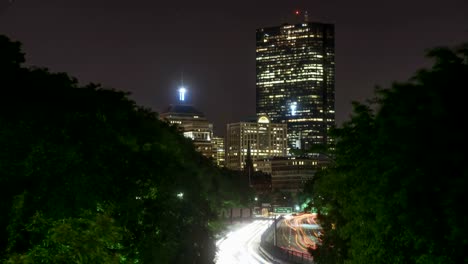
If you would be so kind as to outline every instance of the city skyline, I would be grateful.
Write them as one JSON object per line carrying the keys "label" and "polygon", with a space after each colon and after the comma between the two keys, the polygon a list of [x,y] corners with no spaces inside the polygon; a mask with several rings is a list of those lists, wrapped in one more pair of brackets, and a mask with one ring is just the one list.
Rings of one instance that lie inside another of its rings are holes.
{"label": "city skyline", "polygon": [[181,71],[194,105],[206,114],[207,118],[214,123],[215,134],[223,137],[226,123],[242,121],[247,117],[255,115],[255,29],[278,25],[284,22],[295,23],[298,18],[293,12],[307,10],[311,22],[333,23],[336,27],[336,120],[339,125],[350,116],[352,99],[362,101],[372,96],[375,84],[387,87],[394,81],[403,81],[411,77],[415,69],[427,66],[430,61],[423,58],[425,50],[436,46],[458,44],[467,39],[468,31],[467,2],[455,0],[446,1],[443,5],[435,1],[376,3],[372,1],[356,1],[351,3],[263,0],[247,4],[243,2],[228,2],[221,4],[209,1],[194,2],[188,1],[157,3],[145,0],[132,4],[127,1],[74,1],[60,2],[51,0],[38,2],[25,0],[10,2],[7,7],[4,0],[0,8],[0,33],[22,42],[29,64],[48,68],[52,71],[66,71],[84,83],[91,82],[100,83],[104,86],[131,92],[134,100],[139,104],[160,112],[169,104],[176,100]]}

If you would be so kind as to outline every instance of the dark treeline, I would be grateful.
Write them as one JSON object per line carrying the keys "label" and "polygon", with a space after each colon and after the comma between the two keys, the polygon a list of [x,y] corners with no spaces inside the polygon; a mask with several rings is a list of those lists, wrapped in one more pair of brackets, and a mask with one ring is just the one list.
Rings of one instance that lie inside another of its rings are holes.
{"label": "dark treeline", "polygon": [[25,60],[19,43],[0,35],[0,85],[1,89],[0,120],[0,262],[12,263],[211,263],[215,253],[214,234],[219,229],[216,208],[241,204],[248,196],[239,194],[247,190],[238,185],[237,174],[216,168],[213,163],[196,152],[191,142],[178,133],[176,128],[159,120],[156,113],[136,105],[126,93],[102,88],[98,85],[91,84],[83,87],[73,78],[64,73],[50,73],[47,69],[23,67]]}
{"label": "dark treeline", "polygon": [[324,229],[323,244],[316,250],[311,251],[318,263],[391,263],[426,263],[455,264],[468,263],[468,206],[467,125],[467,100],[465,94],[468,88],[468,44],[457,48],[435,48],[427,54],[435,61],[432,68],[418,71],[407,83],[395,83],[388,89],[377,89],[375,99],[365,103],[355,103],[353,117],[340,128],[335,130],[336,144],[333,167],[323,172],[309,184],[307,189],[314,197],[312,205],[319,209],[319,218]]}

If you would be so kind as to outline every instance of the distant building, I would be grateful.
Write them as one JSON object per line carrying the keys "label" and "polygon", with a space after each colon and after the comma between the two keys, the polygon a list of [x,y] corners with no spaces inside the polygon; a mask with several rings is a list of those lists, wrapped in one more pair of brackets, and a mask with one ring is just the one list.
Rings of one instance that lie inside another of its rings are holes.
{"label": "distant building", "polygon": [[306,22],[293,25],[286,24],[281,26],[257,29],[256,34],[256,111],[258,116],[267,115],[273,123],[284,123],[288,125],[288,139],[290,148],[308,150],[313,144],[328,145],[332,140],[329,136],[329,130],[335,123],[335,50],[334,46],[335,36],[333,24],[314,23]]}
{"label": "distant building", "polygon": [[271,163],[271,172],[272,190],[287,193],[296,193],[302,191],[304,186],[304,183],[313,178],[316,172],[327,167],[330,163],[330,160],[323,156],[319,155],[313,155],[315,156],[301,157],[275,157],[265,162]]}
{"label": "distant building", "polygon": [[257,121],[233,123],[227,125],[226,147],[226,167],[235,170],[243,170],[249,146],[253,162],[258,159],[262,159],[279,156],[287,156],[287,129],[286,124],[281,124],[271,123],[268,117],[264,116],[260,116]]}
{"label": "distant building", "polygon": [[264,159],[259,159],[255,160],[253,164],[255,171],[260,171],[271,174],[271,158],[268,158]]}
{"label": "distant building", "polygon": [[214,158],[213,143],[212,144],[213,132],[213,125],[208,121],[203,113],[199,111],[191,105],[185,104],[173,104],[160,114],[160,118],[166,120],[170,123],[178,126],[185,137],[192,139],[196,150],[208,158]]}
{"label": "distant building", "polygon": [[213,156],[218,167],[223,167],[225,166],[225,149],[224,138],[220,137],[214,137],[212,138],[213,148]]}
{"label": "distant building", "polygon": [[254,189],[256,195],[262,196],[267,194],[271,192],[272,186],[271,175],[262,171],[255,170],[253,161],[251,153],[250,143],[248,143],[247,150],[247,154],[245,160],[245,165],[243,169],[241,177],[245,179],[248,183],[250,187]]}

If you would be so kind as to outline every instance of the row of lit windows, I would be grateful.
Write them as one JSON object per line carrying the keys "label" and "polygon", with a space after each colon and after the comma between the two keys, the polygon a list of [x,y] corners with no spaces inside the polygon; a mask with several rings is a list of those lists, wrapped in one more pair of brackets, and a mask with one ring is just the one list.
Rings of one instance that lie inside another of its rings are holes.
{"label": "row of lit windows", "polygon": [[[281,40],[276,42],[278,48],[271,49],[271,44],[262,43],[257,42],[257,46],[256,51],[268,53],[269,52],[279,52],[290,51],[294,52],[296,51],[300,51],[304,52],[305,50],[309,51],[313,51],[323,53],[323,45],[326,44],[322,41],[313,40],[309,41],[293,41]],[[334,47],[327,46],[325,52],[332,54],[334,53]]]}
{"label": "row of lit windows", "polygon": [[[324,43],[321,41],[315,41],[312,43],[302,41],[298,42],[294,40],[285,40],[281,41],[277,41],[273,42],[275,44],[267,43],[261,43],[260,46],[266,47],[268,50],[273,51],[284,51],[286,47],[289,50],[296,50],[296,51],[301,49],[304,50],[305,49],[310,50],[316,50],[320,45],[321,47]],[[259,45],[258,41],[256,45]],[[302,48],[303,46],[305,48],[303,49]]]}
{"label": "row of lit windows", "polygon": [[[325,68],[321,67],[316,67],[312,68],[310,67],[304,68],[303,66],[299,67],[294,67],[294,66],[286,70],[284,66],[280,68],[275,68],[275,70],[266,69],[259,74],[256,75],[258,76],[262,76],[269,77],[277,75],[279,76],[290,75],[294,76],[301,75],[312,75],[318,73],[324,74],[323,73]],[[290,64],[285,65],[288,66],[292,64]],[[260,71],[262,70],[260,69],[256,69]]]}
{"label": "row of lit windows", "polygon": [[277,54],[273,54],[269,56],[266,56],[269,54],[265,54],[265,56],[257,56],[256,59],[258,61],[264,61],[266,60],[277,61],[281,59],[298,60],[300,60],[304,58],[311,59],[322,59],[323,55],[318,54],[315,52],[310,52],[292,53],[296,56],[294,56],[289,52],[284,54],[286,55]]}
{"label": "row of lit windows", "polygon": [[[323,82],[323,76],[321,75],[310,75],[307,77],[297,77],[292,79],[286,78],[281,78],[281,76],[278,76],[270,78],[258,78],[257,82],[256,83],[258,86],[273,87],[272,85],[275,84],[299,83],[299,87],[306,88],[316,88],[314,87],[306,87],[311,83],[315,83],[319,84]],[[307,83],[302,83],[304,82],[309,82]]]}
{"label": "row of lit windows", "polygon": [[322,81],[315,81],[317,82],[312,82],[295,86],[293,87],[296,89],[286,89],[290,87],[291,86],[285,86],[263,87],[259,87],[259,92],[260,92],[264,95],[266,95],[270,93],[284,93],[288,96],[291,96],[296,94],[305,95],[312,93],[317,93],[322,90],[323,90],[321,86],[322,85]]}
{"label": "row of lit windows", "polygon": [[300,119],[289,119],[288,122],[305,122],[314,121],[318,121],[320,122],[324,120],[321,118],[302,118]]}
{"label": "row of lit windows", "polygon": [[311,71],[302,71],[302,69],[298,69],[296,70],[297,72],[296,73],[292,72],[295,70],[289,71],[287,71],[283,73],[265,73],[258,75],[257,74],[257,78],[261,80],[270,79],[280,78],[285,79],[285,78],[292,79],[296,79],[301,76],[305,76],[320,77],[319,81],[323,80],[323,70]]}
{"label": "row of lit windows", "polygon": [[[325,69],[327,72],[327,76],[332,75],[333,70],[332,72],[329,67],[312,67],[301,65],[299,66],[295,63],[288,63],[290,62],[282,64],[275,67],[263,67],[266,65],[258,65],[257,68],[257,76],[266,75],[266,76],[271,75],[277,75],[281,76],[287,74],[287,75],[292,74],[296,74],[309,75],[314,73],[319,72],[323,73]],[[286,66],[291,66],[289,67]]]}
{"label": "row of lit windows", "polygon": [[314,77],[312,78],[305,78],[290,80],[277,80],[273,81],[259,82],[255,83],[260,86],[261,85],[279,84],[280,83],[294,83],[298,82],[313,81],[319,81],[323,80],[322,78]]}
{"label": "row of lit windows", "polygon": [[[304,74],[316,72],[314,70],[324,71],[323,70],[324,68],[322,64],[305,64],[296,70],[300,70],[300,73]],[[265,69],[261,75],[274,74],[280,74],[285,72],[289,74],[290,72],[295,70],[295,68],[291,68],[288,70],[287,70],[280,68],[279,69],[277,68],[271,70],[267,69],[270,68],[271,67],[267,67],[266,71]],[[259,66],[260,69],[257,70],[261,70],[261,68]]]}
{"label": "row of lit windows", "polygon": [[277,41],[287,39],[285,40],[293,41],[297,39],[312,38],[321,38],[324,36],[322,35],[323,34],[310,32],[309,30],[299,30],[295,31],[286,31],[282,33],[284,34],[272,36],[264,36],[263,41],[264,42],[270,41],[275,42]]}
{"label": "row of lit windows", "polygon": [[[311,133],[306,133],[303,131],[298,131],[298,134],[293,134],[292,132],[289,136],[288,134],[288,138],[293,139],[298,139],[299,137],[299,132],[301,132],[301,138],[304,139],[323,139],[324,137],[325,136],[321,136],[315,135]],[[319,134],[321,132],[319,131],[315,131],[315,134]]]}
{"label": "row of lit windows", "polygon": [[[258,51],[256,55],[263,58],[268,57],[274,56],[278,56],[278,58],[287,57],[291,57],[298,56],[307,58],[316,56],[317,55],[324,55],[322,45],[312,46],[305,44],[301,45],[292,47],[279,47],[271,48],[270,49],[271,45],[266,47],[258,48]],[[329,58],[334,58],[333,53],[329,52],[330,53],[325,53],[325,55],[330,54]]]}
{"label": "row of lit windows", "polygon": [[[318,72],[322,72],[327,69],[327,75],[331,75],[330,72],[331,72],[329,68],[323,67],[320,65],[315,66],[303,65],[299,66],[289,63],[290,64],[283,65],[276,67],[267,67],[267,68],[259,66],[257,67],[257,71],[260,73],[256,75],[258,76],[262,76],[277,75],[281,76],[285,74],[290,74],[309,75]],[[287,68],[286,67],[286,66],[292,66]]]}
{"label": "row of lit windows", "polygon": [[[283,94],[285,96],[274,97],[278,101],[284,101],[282,98],[286,97],[289,101],[296,101],[300,98],[306,98],[310,95],[320,95],[320,99],[323,92],[323,82],[319,81],[311,81],[309,82],[304,82],[296,83],[291,89],[291,85],[287,83],[283,83],[282,85],[274,85],[270,84],[266,85],[257,85],[257,91],[260,98],[257,98],[257,102],[261,102],[263,100],[268,100],[269,97],[271,101],[270,95],[275,95],[279,93]],[[332,100],[334,99],[327,96],[328,100]],[[304,101],[310,101],[308,98]],[[285,92],[286,89],[289,92]]]}
{"label": "row of lit windows", "polygon": [[[333,61],[335,55],[329,54],[324,57],[323,55],[323,51],[317,48],[312,48],[304,46],[293,48],[288,47],[286,48],[279,48],[271,49],[267,48],[259,49],[256,54],[257,58],[262,58],[263,61],[269,59],[283,59],[281,60],[288,59],[307,59],[309,60],[325,58],[325,61]],[[318,55],[322,55],[322,57],[315,57]]]}

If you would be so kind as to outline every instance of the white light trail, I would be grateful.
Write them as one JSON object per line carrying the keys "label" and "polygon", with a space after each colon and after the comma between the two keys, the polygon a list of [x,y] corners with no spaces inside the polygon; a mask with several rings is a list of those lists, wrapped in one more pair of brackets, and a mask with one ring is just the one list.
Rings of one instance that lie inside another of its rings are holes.
{"label": "white light trail", "polygon": [[272,222],[268,220],[257,220],[244,226],[237,230],[231,232],[221,239],[217,241],[218,252],[215,261],[216,264],[259,264],[272,263],[258,254],[258,250],[261,236]]}

